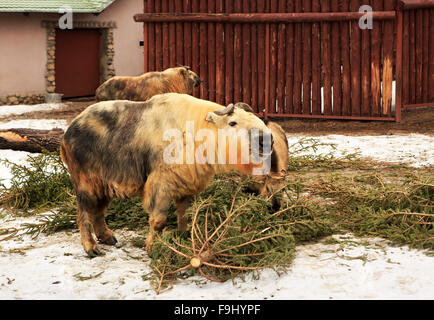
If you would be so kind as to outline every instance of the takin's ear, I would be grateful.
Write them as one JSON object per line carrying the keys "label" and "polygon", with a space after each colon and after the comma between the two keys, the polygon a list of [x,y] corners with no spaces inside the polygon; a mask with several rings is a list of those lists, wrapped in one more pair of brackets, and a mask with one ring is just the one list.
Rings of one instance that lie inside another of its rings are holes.
{"label": "takin's ear", "polygon": [[206,121],[210,122],[215,123],[215,118],[213,118],[217,116],[214,112],[210,112],[207,114]]}
{"label": "takin's ear", "polygon": [[188,72],[186,68],[185,67],[181,67],[180,70],[181,75],[186,78],[188,76]]}

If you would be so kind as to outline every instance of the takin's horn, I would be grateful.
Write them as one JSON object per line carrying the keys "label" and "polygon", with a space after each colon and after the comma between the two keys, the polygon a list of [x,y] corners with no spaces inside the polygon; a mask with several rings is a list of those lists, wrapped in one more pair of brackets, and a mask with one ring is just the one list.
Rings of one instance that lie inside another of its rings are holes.
{"label": "takin's horn", "polygon": [[233,104],[229,104],[224,110],[220,110],[214,111],[215,114],[219,116],[223,116],[232,114],[233,113],[235,109],[235,105]]}
{"label": "takin's horn", "polygon": [[235,104],[235,107],[245,110],[246,112],[253,113],[254,111],[251,106],[245,103],[241,102]]}
{"label": "takin's horn", "polygon": [[183,67],[187,69],[189,72],[191,69],[191,67],[189,66],[182,65],[180,64],[175,65],[178,67]]}

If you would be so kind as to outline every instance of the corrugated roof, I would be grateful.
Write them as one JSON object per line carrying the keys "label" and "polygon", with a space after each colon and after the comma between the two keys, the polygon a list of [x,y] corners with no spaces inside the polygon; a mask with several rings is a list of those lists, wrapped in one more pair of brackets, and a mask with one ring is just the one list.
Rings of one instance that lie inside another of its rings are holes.
{"label": "corrugated roof", "polygon": [[71,8],[74,13],[100,13],[116,0],[43,0],[0,0],[0,12],[50,12],[59,13],[60,8]]}

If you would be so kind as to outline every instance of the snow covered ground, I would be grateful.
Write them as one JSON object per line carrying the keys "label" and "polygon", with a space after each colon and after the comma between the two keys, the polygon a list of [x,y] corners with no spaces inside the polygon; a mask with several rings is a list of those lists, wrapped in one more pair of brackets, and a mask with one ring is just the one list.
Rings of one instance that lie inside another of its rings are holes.
{"label": "snow covered ground", "polygon": [[33,119],[23,120],[19,120],[3,121],[0,120],[0,129],[24,128],[30,129],[41,130],[50,130],[54,128],[59,128],[65,130],[67,127],[67,120],[39,119]]}
{"label": "snow covered ground", "polygon": [[[223,284],[210,282],[201,277],[179,280],[172,289],[157,296],[148,281],[141,278],[150,272],[149,259],[144,250],[132,246],[131,242],[137,235],[134,231],[117,230],[116,235],[119,242],[116,247],[102,246],[105,255],[92,259],[87,258],[82,248],[78,231],[61,232],[48,236],[43,234],[33,240],[28,234],[12,240],[0,241],[0,299],[201,299],[235,299],[239,300],[286,299],[434,299],[434,259],[420,250],[413,250],[406,247],[394,247],[382,239],[362,239],[349,235],[334,236],[340,243],[332,244],[318,243],[301,245],[297,247],[295,260],[287,273],[279,276],[272,270],[263,270],[259,279],[229,281]],[[358,152],[363,156],[382,161],[404,163],[418,167],[434,164],[434,137],[419,135],[385,136],[350,136],[331,135],[315,138],[325,143],[336,143],[337,155]],[[35,222],[37,218],[21,218],[12,216],[5,212],[0,212],[0,228],[17,228],[27,222]],[[19,127],[32,127],[42,129],[67,126],[59,121],[50,123],[45,120],[29,120],[25,126],[19,121]],[[0,149],[0,158],[24,164],[28,153]],[[0,163],[0,178],[7,184],[10,174],[8,168]],[[290,144],[297,142],[302,136],[289,136]],[[331,147],[321,147],[319,152],[329,153]],[[15,122],[10,121],[8,128]]]}
{"label": "snow covered ground", "polygon": [[32,112],[41,111],[48,111],[58,109],[64,106],[63,104],[40,104],[36,105],[20,105],[4,106],[0,106],[0,117],[2,117],[14,115],[21,115]]}
{"label": "snow covered ground", "polygon": [[[317,154],[322,154],[326,155],[333,151],[334,157],[339,157],[350,154],[357,153],[362,157],[366,158],[370,158],[377,161],[381,161],[393,163],[404,163],[414,167],[421,167],[434,165],[434,137],[420,134],[410,134],[408,135],[390,135],[368,136],[327,135],[319,137],[315,137],[320,143],[325,145],[318,147]],[[288,136],[288,141],[290,146],[298,143],[301,137],[298,135],[294,136]],[[309,149],[305,154],[313,151]],[[332,143],[336,149],[330,146]],[[295,150],[299,148],[295,147]]]}
{"label": "snow covered ground", "polygon": [[286,274],[278,275],[272,270],[262,270],[260,278],[256,280],[249,277],[244,281],[240,279],[233,282],[213,283],[198,277],[177,281],[172,289],[157,296],[149,283],[141,278],[150,272],[149,259],[144,250],[131,246],[130,241],[134,236],[134,232],[124,231],[116,231],[120,246],[114,248],[103,246],[104,256],[92,259],[86,257],[81,246],[78,232],[63,232],[48,236],[42,235],[36,240],[31,240],[29,236],[23,236],[21,241],[7,241],[1,243],[0,254],[0,299],[141,299],[208,300],[221,299],[242,300],[283,299],[434,299],[434,277],[433,258],[426,256],[422,251],[410,250],[406,247],[391,247],[383,239],[356,239],[350,235],[334,236],[344,242],[332,245],[319,243],[298,246],[295,260]]}

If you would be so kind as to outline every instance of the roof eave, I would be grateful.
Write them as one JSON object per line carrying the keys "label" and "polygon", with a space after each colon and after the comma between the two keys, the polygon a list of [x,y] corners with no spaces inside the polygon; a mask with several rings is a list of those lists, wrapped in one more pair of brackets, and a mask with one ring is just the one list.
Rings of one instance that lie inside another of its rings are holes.
{"label": "roof eave", "polygon": [[[59,13],[60,8],[46,9],[14,9],[12,8],[8,9],[4,9],[0,8],[0,13],[53,13],[64,14],[60,12]],[[78,9],[72,9],[72,13],[94,14],[100,14],[113,4],[116,0],[110,0],[105,6],[98,9],[91,9],[93,10],[85,9],[82,10]]]}

